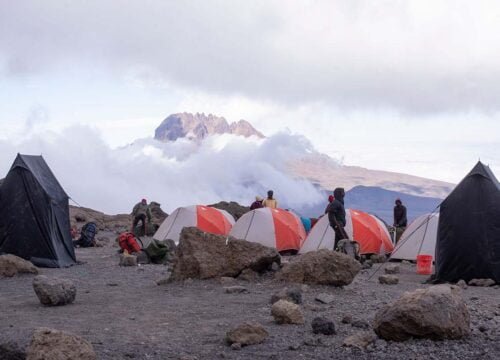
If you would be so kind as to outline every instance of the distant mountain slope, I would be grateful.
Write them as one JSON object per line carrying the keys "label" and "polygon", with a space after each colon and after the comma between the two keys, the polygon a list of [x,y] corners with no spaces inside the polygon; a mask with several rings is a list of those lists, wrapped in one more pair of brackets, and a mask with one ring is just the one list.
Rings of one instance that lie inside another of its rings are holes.
{"label": "distant mountain slope", "polygon": [[255,136],[263,138],[263,134],[256,130],[249,122],[242,120],[229,124],[225,118],[215,116],[211,114],[207,115],[198,113],[194,114],[188,113],[179,113],[168,116],[155,131],[155,139],[161,141],[174,141],[180,138],[187,138],[197,140],[202,140],[208,136],[219,134],[232,134],[246,137]]}

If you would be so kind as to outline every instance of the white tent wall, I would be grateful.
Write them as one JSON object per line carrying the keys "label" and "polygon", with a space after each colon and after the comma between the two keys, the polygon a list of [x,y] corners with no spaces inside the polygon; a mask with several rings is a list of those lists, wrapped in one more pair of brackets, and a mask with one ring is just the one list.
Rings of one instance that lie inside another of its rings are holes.
{"label": "white tent wall", "polygon": [[243,215],[235,224],[230,232],[230,236],[252,242],[256,242],[268,247],[274,248],[276,247],[275,236],[275,229],[272,215],[270,215],[271,209],[269,208],[261,208],[249,212]]}
{"label": "white tent wall", "polygon": [[197,220],[197,213],[196,206],[185,207],[177,208],[170,216],[166,218],[157,231],[154,235],[153,238],[157,240],[163,240],[170,239],[175,241],[177,244],[179,241],[180,234],[183,228],[187,226],[196,226]]}
{"label": "white tent wall", "polygon": [[426,214],[419,217],[410,224],[402,235],[391,256],[391,259],[408,260],[416,260],[417,256],[421,254],[432,255],[435,261],[435,251],[439,219],[439,213],[434,213],[432,214]]}

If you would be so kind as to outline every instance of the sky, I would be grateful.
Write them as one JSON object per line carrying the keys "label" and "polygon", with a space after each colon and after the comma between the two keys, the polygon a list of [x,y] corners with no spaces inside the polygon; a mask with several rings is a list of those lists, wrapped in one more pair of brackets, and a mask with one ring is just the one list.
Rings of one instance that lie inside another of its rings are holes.
{"label": "sky", "polygon": [[[84,141],[79,134],[91,136],[108,152],[131,143],[136,139],[150,137],[164,118],[175,112],[202,112],[223,116],[230,121],[245,119],[269,137],[284,132],[306,136],[315,150],[325,153],[346,164],[405,173],[457,183],[479,158],[500,173],[500,41],[500,4],[495,1],[363,1],[357,0],[335,1],[242,1],[238,0],[178,1],[145,0],[141,1],[0,1],[0,146],[5,149],[0,170],[5,171],[17,152],[26,149],[38,152],[68,136]],[[80,157],[94,153],[82,146]]]}

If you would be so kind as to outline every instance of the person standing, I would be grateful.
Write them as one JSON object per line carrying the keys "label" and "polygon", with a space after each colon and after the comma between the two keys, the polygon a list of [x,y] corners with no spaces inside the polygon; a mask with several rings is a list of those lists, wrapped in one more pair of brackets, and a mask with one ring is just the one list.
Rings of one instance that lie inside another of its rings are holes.
{"label": "person standing", "polygon": [[278,207],[278,203],[276,199],[274,199],[273,194],[274,196],[273,190],[269,190],[267,193],[267,198],[262,202],[262,206],[270,208],[275,209]]}
{"label": "person standing", "polygon": [[131,231],[133,233],[136,226],[137,226],[140,220],[142,222],[142,226],[144,230],[144,236],[147,232],[146,223],[146,218],[148,223],[152,222],[151,221],[151,216],[152,218],[150,207],[148,204],[146,199],[142,199],[141,202],[137,203],[134,207],[132,213],[133,219],[133,223]]}
{"label": "person standing", "polygon": [[336,188],[333,193],[334,199],[328,206],[326,212],[328,215],[329,222],[335,233],[334,250],[336,249],[339,241],[343,239],[347,239],[348,237],[345,231],[346,221],[346,213],[344,204],[344,200],[345,192],[343,188]]}
{"label": "person standing", "polygon": [[251,204],[250,209],[250,210],[259,209],[257,208],[262,208],[263,206],[262,204],[263,200],[261,196],[256,196],[256,200]]}
{"label": "person standing", "polygon": [[407,208],[403,205],[401,200],[399,198],[395,200],[395,204],[393,213],[394,221],[393,226],[395,227],[396,231],[396,242],[400,240],[399,239],[406,228],[407,224]]}

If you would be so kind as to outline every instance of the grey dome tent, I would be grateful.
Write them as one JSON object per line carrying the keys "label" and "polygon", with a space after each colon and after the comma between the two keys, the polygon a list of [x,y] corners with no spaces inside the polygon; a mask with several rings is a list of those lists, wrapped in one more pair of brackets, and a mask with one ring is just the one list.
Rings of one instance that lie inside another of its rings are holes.
{"label": "grey dome tent", "polygon": [[436,282],[455,282],[461,279],[468,281],[474,278],[490,278],[500,283],[500,185],[489,167],[479,162],[442,203],[440,207],[440,214],[436,247],[436,272],[434,277]]}
{"label": "grey dome tent", "polygon": [[41,267],[65,267],[75,264],[76,260],[70,232],[68,197],[50,169],[42,156],[31,156],[18,154],[0,189],[0,254],[4,253],[13,254],[26,259]]}

